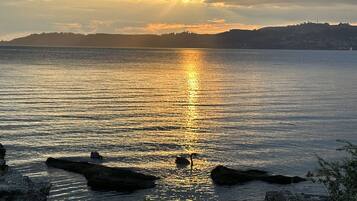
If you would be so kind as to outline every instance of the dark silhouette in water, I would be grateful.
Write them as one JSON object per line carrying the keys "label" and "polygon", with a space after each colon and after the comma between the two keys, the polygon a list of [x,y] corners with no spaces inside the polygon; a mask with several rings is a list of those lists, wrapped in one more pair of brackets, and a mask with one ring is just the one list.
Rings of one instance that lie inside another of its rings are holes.
{"label": "dark silhouette in water", "polygon": [[157,35],[150,34],[142,35],[106,34],[88,34],[88,35],[68,33],[49,33],[35,34],[5,42],[7,41],[0,42],[0,45],[9,46],[45,46],[68,47],[141,47],[174,48],[228,48],[251,49],[324,49],[347,50],[357,49],[357,26],[346,24],[330,25],[326,23],[322,24],[310,23],[303,23],[303,24],[281,27],[267,27],[255,30],[238,30],[238,29],[216,34],[198,34],[186,32]]}
{"label": "dark silhouette in water", "polygon": [[134,171],[126,168],[116,168],[85,162],[78,162],[62,159],[48,158],[46,162],[47,166],[61,169],[77,173],[84,175],[88,182],[88,186],[89,186],[94,190],[101,190],[109,191],[113,190],[118,191],[128,192],[140,189],[144,189],[151,188],[155,187],[155,180],[160,178],[151,175],[147,175],[140,173]]}
{"label": "dark silhouette in water", "polygon": [[181,156],[177,156],[179,157],[176,157],[175,163],[178,165],[182,166],[186,166],[190,165],[190,161],[186,158]]}
{"label": "dark silhouette in water", "polygon": [[187,159],[187,158],[180,156],[176,157],[175,163],[179,166],[187,166],[191,164],[191,166],[192,168],[194,164],[193,161],[193,157],[195,157],[199,155],[196,153],[191,153],[189,156],[190,160]]}
{"label": "dark silhouette in water", "polygon": [[5,158],[6,154],[6,150],[4,146],[0,143],[0,175],[2,175],[2,173],[6,172],[6,170],[8,166],[6,164]]}
{"label": "dark silhouette in water", "polygon": [[102,160],[103,160],[103,156],[100,155],[99,152],[95,151],[93,152],[91,152],[90,157],[91,159]]}
{"label": "dark silhouette in water", "polygon": [[6,150],[2,144],[0,142],[0,159],[5,159],[6,154]]}
{"label": "dark silhouette in water", "polygon": [[214,183],[218,185],[229,185],[244,184],[244,183],[257,180],[275,184],[289,184],[303,182],[307,180],[298,176],[292,177],[280,175],[272,175],[265,171],[257,170],[238,170],[232,169],[222,166],[218,166],[212,170],[211,173],[211,177]]}

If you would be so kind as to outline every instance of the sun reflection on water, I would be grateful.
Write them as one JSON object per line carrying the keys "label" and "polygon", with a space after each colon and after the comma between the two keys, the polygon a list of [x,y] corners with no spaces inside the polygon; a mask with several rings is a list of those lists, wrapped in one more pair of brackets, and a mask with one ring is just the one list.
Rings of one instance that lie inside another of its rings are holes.
{"label": "sun reflection on water", "polygon": [[198,139],[197,132],[199,126],[197,120],[200,116],[200,112],[198,107],[199,101],[199,92],[201,87],[200,78],[200,69],[201,65],[200,61],[202,56],[200,51],[188,50],[184,50],[186,51],[182,51],[183,64],[183,68],[185,73],[187,85],[186,89],[187,99],[186,119],[185,126],[186,127],[185,134],[185,149],[189,152],[199,152],[195,145]]}
{"label": "sun reflection on water", "polygon": [[187,118],[187,122],[186,126],[191,129],[194,129],[195,125],[195,121],[193,120],[197,119],[198,115],[197,107],[198,101],[198,92],[200,88],[199,75],[196,67],[194,64],[190,64],[188,65],[187,66],[187,83],[188,105]]}

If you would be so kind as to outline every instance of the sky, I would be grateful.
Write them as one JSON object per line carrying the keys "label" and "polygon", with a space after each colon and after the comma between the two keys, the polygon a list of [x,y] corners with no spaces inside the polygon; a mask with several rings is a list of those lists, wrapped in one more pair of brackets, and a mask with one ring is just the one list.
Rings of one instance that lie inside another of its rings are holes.
{"label": "sky", "polygon": [[332,23],[347,22],[353,24],[357,23],[357,0],[0,0],[0,40],[8,40],[33,33],[50,32],[103,33],[144,34],[156,34],[187,31],[198,33],[216,33],[234,29],[254,29],[266,26],[273,26],[295,24],[309,21],[314,22],[327,22]]}

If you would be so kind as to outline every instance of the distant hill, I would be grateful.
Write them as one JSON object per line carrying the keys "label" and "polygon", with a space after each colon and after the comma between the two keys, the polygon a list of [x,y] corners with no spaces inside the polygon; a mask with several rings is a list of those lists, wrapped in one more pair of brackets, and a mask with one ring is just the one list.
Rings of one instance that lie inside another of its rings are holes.
{"label": "distant hill", "polygon": [[90,34],[86,35],[82,34],[66,33],[50,33],[34,34],[9,41],[1,41],[0,45],[7,46],[36,46],[67,47],[71,46],[78,47],[141,47],[174,48],[228,48],[251,49],[315,49],[340,50],[357,49],[357,26],[346,24],[331,25],[326,23],[322,24],[310,23],[303,23],[303,24],[280,27],[268,27],[255,30],[232,30],[217,34],[199,34],[184,32],[159,35],[135,35],[113,34]]}

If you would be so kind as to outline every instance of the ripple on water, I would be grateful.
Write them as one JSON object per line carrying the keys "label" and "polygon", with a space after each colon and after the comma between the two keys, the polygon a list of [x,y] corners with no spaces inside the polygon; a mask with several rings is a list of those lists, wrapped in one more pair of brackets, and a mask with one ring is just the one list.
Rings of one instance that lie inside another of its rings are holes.
{"label": "ripple on water", "polygon": [[[234,187],[219,187],[212,184],[208,174],[215,165],[222,164],[237,168],[255,167],[279,173],[302,175],[316,166],[314,154],[337,158],[334,150],[337,146],[335,138],[356,141],[357,119],[357,80],[356,55],[341,52],[315,51],[231,50],[166,50],[35,48],[0,48],[0,140],[8,148],[8,161],[20,171],[34,178],[48,177],[53,185],[49,200],[244,200],[261,201],[266,190],[289,189],[319,194],[322,189],[308,183],[283,187],[256,182]],[[129,194],[113,192],[95,192],[90,190],[82,176],[55,169],[47,169],[44,163],[47,157],[68,157],[85,158],[92,150],[99,150],[105,157],[104,165],[128,167],[162,177],[157,187]],[[175,156],[193,152],[198,153],[194,169],[178,169],[174,163]]]}

